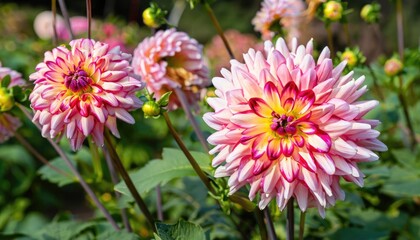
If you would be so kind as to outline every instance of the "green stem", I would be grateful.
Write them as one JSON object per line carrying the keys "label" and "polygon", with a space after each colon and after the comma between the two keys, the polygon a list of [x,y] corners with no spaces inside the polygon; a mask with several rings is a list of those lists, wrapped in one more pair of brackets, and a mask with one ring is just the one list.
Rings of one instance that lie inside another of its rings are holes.
{"label": "green stem", "polygon": [[210,5],[206,2],[205,1],[204,6],[212,22],[216,29],[216,30],[221,38],[231,59],[235,59],[233,52],[224,34],[223,30],[220,25]]}
{"label": "green stem", "polygon": [[14,136],[33,156],[41,162],[46,165],[59,174],[72,179],[72,178],[75,178],[62,170],[54,166],[45,158],[28,142],[27,143],[26,139],[17,132],[15,132]]}
{"label": "green stem", "polygon": [[[110,214],[102,204],[94,193],[93,191],[80,174],[68,157],[60,147],[57,143],[50,138],[46,138],[59,155],[65,162],[69,168],[72,173],[74,174],[84,190],[91,198],[96,205],[104,215],[107,220],[108,220],[115,230],[119,231],[120,229]],[[16,104],[29,120],[32,120],[33,118],[32,114],[22,105],[18,103],[16,103]],[[41,131],[41,127],[38,123],[34,123],[40,132]]]}
{"label": "green stem", "polygon": [[372,68],[369,64],[366,64],[366,65],[368,68],[371,74],[373,80],[373,84],[376,91],[380,100],[383,101],[385,100],[385,98],[381,89],[378,83],[378,81],[377,77]]}
{"label": "green stem", "polygon": [[343,26],[345,34],[346,41],[346,45],[349,46],[351,45],[351,40],[349,30],[348,24],[347,22],[343,24]]}
{"label": "green stem", "polygon": [[331,54],[331,59],[334,59],[335,55],[333,39],[333,35],[332,31],[331,24],[328,24],[325,26],[326,28],[328,40],[328,44]]}
{"label": "green stem", "polygon": [[205,151],[205,152],[209,152],[209,148],[206,140],[196,120],[191,111],[191,107],[188,102],[183,91],[179,88],[178,87],[174,88],[175,93],[180,101],[186,115],[190,122],[196,135]]}
{"label": "green stem", "polygon": [[[109,152],[104,146],[103,150],[106,162],[110,173],[111,179],[114,185],[117,185],[119,182],[118,174],[117,174],[113,165],[112,160],[110,156]],[[132,232],[132,229],[130,223],[128,219],[127,210],[126,208],[122,208],[120,211],[124,226],[125,226],[125,228],[128,232]],[[114,190],[116,198],[118,199],[122,196],[121,195],[119,192],[115,191]]]}
{"label": "green stem", "polygon": [[399,75],[399,81],[400,87],[398,95],[398,97],[403,109],[403,113],[406,121],[409,132],[410,142],[410,146],[413,150],[417,143],[416,136],[413,125],[411,119],[409,111],[408,106],[404,97],[403,92],[403,80],[401,75]]}
{"label": "green stem", "polygon": [[105,131],[104,135],[105,139],[105,146],[107,147],[115,168],[123,179],[130,192],[134,199],[136,203],[145,216],[147,221],[148,221],[152,228],[155,233],[156,231],[156,227],[155,227],[153,218],[144,201],[141,197],[134,185],[130,177],[124,167],[116,151],[112,144],[110,135],[108,131]]}
{"label": "green stem", "polygon": [[260,234],[261,240],[266,240],[268,239],[268,235],[266,225],[265,227],[264,217],[262,212],[259,208],[255,208],[254,211],[255,216],[257,221],[260,232]]}
{"label": "green stem", "polygon": [[305,223],[305,219],[306,213],[302,211],[301,210],[300,220],[299,235],[299,240],[303,240],[304,232]]}
{"label": "green stem", "polygon": [[266,227],[267,227],[268,237],[271,240],[277,240],[277,239],[273,223],[270,212],[268,206],[263,210],[263,211],[265,219]]}
{"label": "green stem", "polygon": [[290,198],[287,204],[287,213],[286,226],[287,232],[286,239],[289,240],[294,240],[294,199],[292,198]]}
{"label": "green stem", "polygon": [[101,181],[103,177],[103,173],[102,168],[101,161],[98,150],[97,146],[93,142],[91,138],[89,137],[88,143],[89,141],[89,146],[92,157],[92,163],[94,172],[96,176],[97,181],[99,182]]}
{"label": "green stem", "polygon": [[210,192],[214,194],[216,194],[216,193],[211,184],[208,178],[198,164],[194,158],[188,150],[182,140],[179,136],[172,124],[172,123],[167,112],[164,112],[163,115],[164,117],[171,134],[174,138],[180,148],[187,158],[193,168],[201,180],[205,185]]}

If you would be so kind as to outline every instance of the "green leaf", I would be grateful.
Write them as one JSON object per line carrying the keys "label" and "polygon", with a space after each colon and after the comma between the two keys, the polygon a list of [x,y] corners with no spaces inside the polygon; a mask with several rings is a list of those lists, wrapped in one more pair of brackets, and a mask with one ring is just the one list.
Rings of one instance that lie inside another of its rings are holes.
{"label": "green leaf", "polygon": [[389,234],[385,231],[380,231],[369,229],[363,229],[352,227],[348,228],[339,229],[335,234],[334,233],[331,239],[350,240],[358,239],[371,240],[375,240],[383,238],[386,238]]}
{"label": "green leaf", "polygon": [[116,232],[113,230],[111,231],[107,231],[102,233],[97,236],[97,239],[113,239],[132,240],[139,240],[140,238],[136,234],[127,232],[125,231],[120,231]]}
{"label": "green leaf", "polygon": [[[38,174],[40,174],[42,179],[47,180],[52,183],[54,183],[61,187],[77,181],[77,177],[71,177],[69,176],[74,176],[70,170],[69,170],[67,165],[65,161],[62,158],[58,157],[49,162],[51,163],[50,164],[56,168],[59,169],[68,174],[68,176],[66,175],[61,174],[57,172],[50,167],[46,165],[45,165],[38,170]],[[74,160],[71,160],[73,163],[74,164]]]}
{"label": "green leaf", "polygon": [[[163,160],[152,160],[147,165],[131,174],[130,176],[140,194],[147,192],[154,188],[156,185],[160,184],[164,185],[169,181],[178,178],[189,176],[196,176],[196,174],[189,162],[181,150],[166,148],[163,151]],[[211,171],[210,162],[211,161],[209,155],[199,152],[191,152],[191,153],[203,171],[209,172]],[[115,190],[129,196],[130,193],[124,182],[121,182],[115,186]]]}
{"label": "green leaf", "polygon": [[11,79],[10,75],[7,75],[1,79],[0,80],[0,87],[4,88],[8,88],[9,85],[11,81]]}
{"label": "green leaf", "polygon": [[409,197],[420,196],[420,179],[414,179],[409,181],[397,183],[391,183],[387,184],[383,187],[381,191],[392,196],[399,197]]}
{"label": "green leaf", "polygon": [[0,233],[0,239],[5,240],[32,240],[34,239],[28,236],[23,234],[17,233],[12,234]]}
{"label": "green leaf", "polygon": [[84,222],[66,221],[61,222],[55,222],[48,225],[34,234],[35,239],[52,239],[67,240],[78,239],[78,235],[89,228],[91,228],[96,223],[92,222]]}
{"label": "green leaf", "polygon": [[172,225],[161,223],[156,223],[156,226],[158,234],[161,240],[181,240],[185,239],[204,240],[206,239],[203,229],[200,226],[190,222],[180,219],[177,224]]}

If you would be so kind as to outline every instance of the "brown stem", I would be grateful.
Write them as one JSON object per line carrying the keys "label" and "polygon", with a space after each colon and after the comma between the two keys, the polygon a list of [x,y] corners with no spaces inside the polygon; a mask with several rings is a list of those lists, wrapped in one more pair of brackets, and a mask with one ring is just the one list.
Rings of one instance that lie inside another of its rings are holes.
{"label": "brown stem", "polygon": [[268,237],[271,240],[277,240],[277,239],[273,223],[270,212],[268,206],[263,210],[263,211],[265,219],[266,227],[267,227]]}
{"label": "brown stem", "polygon": [[402,0],[397,0],[396,3],[396,14],[397,28],[398,46],[399,53],[401,61],[404,61],[404,41],[403,22],[403,9]]}
{"label": "brown stem", "polygon": [[191,111],[191,106],[189,105],[184,93],[182,89],[175,87],[177,88],[174,88],[175,93],[180,101],[181,104],[194,130],[202,146],[206,152],[209,152],[209,148],[206,140],[196,120]]}
{"label": "brown stem", "polygon": [[53,21],[52,25],[53,29],[53,37],[52,42],[53,40],[53,45],[55,46],[57,45],[58,33],[57,35],[56,22],[57,22],[56,19],[57,10],[56,7],[56,0],[52,0],[52,5]]}
{"label": "brown stem", "polygon": [[206,2],[205,1],[204,5],[207,12],[210,17],[211,20],[216,29],[216,30],[221,38],[231,59],[235,59],[233,52],[224,34],[223,30],[220,25],[210,5]]}
{"label": "brown stem", "polygon": [[[69,168],[71,172],[75,175],[79,182],[82,187],[89,196],[104,215],[105,217],[115,230],[119,231],[120,229],[116,223],[115,221],[107,210],[102,204],[94,193],[93,191],[80,174],[66,154],[64,152],[57,143],[50,138],[46,138],[48,142],[49,142],[59,155],[65,162]],[[33,119],[33,115],[26,109],[26,107],[18,103],[16,103],[16,104],[28,119],[31,120]],[[36,123],[34,123],[36,127],[37,127],[39,131],[42,131],[40,125]]]}
{"label": "brown stem", "polygon": [[286,226],[287,232],[286,239],[289,240],[294,240],[294,199],[292,198],[290,198],[287,204],[287,213]]}
{"label": "brown stem", "polygon": [[160,184],[159,183],[156,187],[156,202],[157,212],[157,216],[159,221],[163,221],[163,217],[162,200],[162,196]]}
{"label": "brown stem", "polygon": [[92,13],[91,0],[86,0],[87,17],[88,21],[88,39],[91,39],[91,27]]}
{"label": "brown stem", "polygon": [[203,183],[204,183],[208,190],[214,194],[216,194],[216,193],[211,184],[208,178],[198,164],[194,158],[188,150],[182,140],[179,136],[172,124],[172,123],[167,112],[164,112],[163,115],[164,117],[168,127],[172,135],[180,148],[187,158],[193,168]]}
{"label": "brown stem", "polygon": [[[116,172],[114,167],[112,163],[112,159],[111,158],[108,150],[104,146],[103,150],[105,158],[108,168],[110,172],[111,179],[114,185],[117,185],[119,182],[118,174]],[[120,212],[121,212],[122,219],[126,230],[129,232],[132,232],[132,230],[131,226],[129,222],[127,213],[126,208],[122,208]],[[121,195],[119,192],[115,191],[115,195],[118,200],[121,196]]]}
{"label": "brown stem", "polygon": [[60,9],[64,19],[64,22],[69,33],[71,41],[72,40],[74,39],[74,35],[72,29],[69,16],[64,0],[58,0],[59,2]]}
{"label": "brown stem", "polygon": [[305,219],[306,213],[302,211],[301,210],[300,220],[299,235],[299,240],[303,240],[304,232]]}
{"label": "brown stem", "polygon": [[23,136],[22,136],[17,132],[15,132],[15,137],[31,154],[35,156],[35,158],[39,160],[41,162],[46,165],[59,174],[69,178],[74,178],[74,177],[60,169],[54,166],[45,158],[34,148],[32,146],[29,142],[27,142]]}
{"label": "brown stem", "polygon": [[144,201],[141,197],[134,185],[130,177],[124,167],[121,161],[112,144],[109,132],[105,130],[105,145],[107,148],[109,152],[115,168],[123,179],[130,192],[134,199],[136,203],[145,216],[147,221],[148,221],[152,228],[155,233],[156,231],[156,227],[155,227],[153,218]]}

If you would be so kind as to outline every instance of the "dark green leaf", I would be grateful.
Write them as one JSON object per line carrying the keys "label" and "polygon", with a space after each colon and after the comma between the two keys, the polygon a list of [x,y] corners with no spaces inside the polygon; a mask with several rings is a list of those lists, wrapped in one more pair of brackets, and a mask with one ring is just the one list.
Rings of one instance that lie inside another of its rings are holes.
{"label": "dark green leaf", "polygon": [[203,230],[200,226],[184,220],[180,219],[177,223],[173,225],[161,223],[156,223],[156,226],[158,234],[161,239],[162,240],[184,240],[188,239],[201,240],[205,240],[206,238]]}
{"label": "dark green leaf", "polygon": [[[77,180],[72,173],[68,168],[67,164],[65,162],[62,158],[56,158],[51,161],[50,162],[51,165],[60,170],[68,174],[69,175],[65,175],[61,174],[54,170],[49,166],[45,165],[38,170],[38,174],[40,174],[42,179],[44,179],[56,184],[61,187],[77,181]],[[71,160],[73,163],[74,164],[74,160]]]}
{"label": "dark green leaf", "polygon": [[[196,176],[196,174],[182,151],[175,149],[165,148],[163,151],[163,160],[152,160],[144,167],[130,175],[137,189],[141,193],[145,193],[152,189],[159,184],[165,184],[169,181],[178,178],[189,176]],[[203,170],[209,172],[211,171],[209,155],[199,152],[190,152]],[[120,192],[126,195],[130,195],[129,191],[124,182],[121,182],[115,186],[115,190]]]}
{"label": "dark green leaf", "polygon": [[8,75],[4,76],[1,80],[0,78],[0,87],[4,88],[8,88],[9,85],[11,81],[11,79],[10,75]]}

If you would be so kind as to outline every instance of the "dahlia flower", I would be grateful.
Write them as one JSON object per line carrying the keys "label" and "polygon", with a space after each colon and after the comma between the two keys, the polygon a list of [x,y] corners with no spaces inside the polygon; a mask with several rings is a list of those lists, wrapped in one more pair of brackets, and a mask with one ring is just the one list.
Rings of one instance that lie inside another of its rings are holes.
{"label": "dahlia flower", "polygon": [[[210,84],[208,77],[208,70],[203,61],[202,54],[202,46],[196,40],[191,38],[185,32],[179,32],[173,29],[162,31],[158,31],[154,36],[144,39],[137,47],[134,51],[132,65],[135,73],[140,75],[147,84],[148,91],[155,93],[155,96],[159,98],[165,93],[176,88],[182,89],[185,94],[188,101],[191,105],[195,105],[200,99],[201,90]],[[173,110],[177,108],[181,104],[174,93],[172,94],[169,102],[168,109]]]}
{"label": "dahlia flower", "polygon": [[301,16],[303,12],[305,7],[304,3],[300,0],[264,0],[261,5],[261,8],[252,21],[255,31],[261,32],[263,40],[270,40],[277,34],[279,34],[275,32],[276,25],[279,25],[282,29],[286,30],[287,35],[289,39],[299,36],[299,32],[298,28],[301,21]]}
{"label": "dahlia flower", "polygon": [[21,125],[19,118],[15,117],[10,114],[5,112],[12,108],[14,104],[14,100],[12,96],[8,93],[8,88],[11,88],[15,86],[25,86],[26,82],[21,76],[21,74],[15,71],[10,69],[11,68],[2,67],[0,61],[0,84],[6,76],[10,76],[10,81],[9,85],[5,88],[0,87],[0,143],[6,142],[9,138],[13,136],[16,131]]}
{"label": "dahlia flower", "polygon": [[316,61],[312,55],[312,40],[305,46],[298,46],[295,38],[290,51],[286,45],[284,39],[280,38],[274,47],[270,41],[266,41],[264,53],[250,49],[244,56],[245,62],[232,61],[230,70],[222,69],[222,77],[213,77],[213,83],[216,88],[216,97],[207,99],[214,112],[204,114],[204,122],[217,131],[208,138],[208,142],[216,147],[209,152],[217,155],[211,163],[216,168],[215,177],[229,177],[228,182],[231,194],[245,185],[250,184],[249,196],[251,200],[260,195],[259,207],[263,210],[271,200],[275,198],[280,209],[285,207],[290,198],[295,198],[302,212],[311,207],[317,207],[321,216],[325,217],[325,208],[334,205],[337,199],[345,199],[339,183],[341,177],[362,187],[364,174],[358,168],[357,163],[377,160],[378,156],[372,151],[384,151],[388,148],[377,139],[379,132],[373,129],[380,123],[376,120],[364,119],[365,115],[379,103],[375,100],[363,101],[357,99],[368,90],[363,84],[364,76],[354,80],[353,71],[342,77],[345,61],[334,68],[329,49],[325,48]]}
{"label": "dahlia flower", "polygon": [[44,61],[36,65],[36,72],[30,75],[30,80],[34,80],[35,86],[30,96],[31,106],[35,113],[33,121],[42,125],[42,136],[52,138],[63,135],[70,139],[73,150],[79,149],[87,136],[91,135],[96,144],[103,145],[103,133],[105,126],[118,138],[119,134],[116,123],[117,118],[131,124],[135,123],[134,118],[127,112],[141,107],[141,101],[135,96],[135,92],[145,87],[139,77],[134,74],[129,64],[132,55],[123,53],[117,48],[110,49],[107,44],[88,39],[78,39],[70,42],[70,49],[61,46],[45,53]]}

